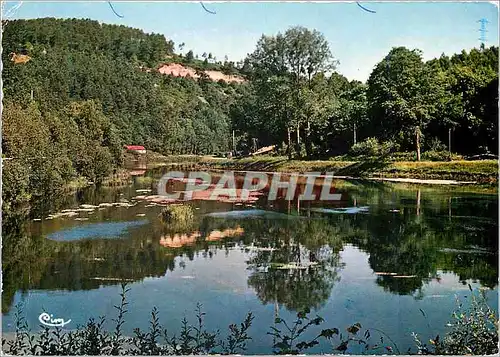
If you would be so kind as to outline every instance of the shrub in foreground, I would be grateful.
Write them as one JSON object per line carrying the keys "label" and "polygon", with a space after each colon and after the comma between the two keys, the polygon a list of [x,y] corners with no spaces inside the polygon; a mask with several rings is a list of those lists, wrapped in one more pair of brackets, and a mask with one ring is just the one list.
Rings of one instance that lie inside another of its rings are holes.
{"label": "shrub in foreground", "polygon": [[248,335],[248,330],[252,325],[253,315],[249,313],[240,325],[233,324],[229,326],[227,338],[222,339],[218,330],[214,332],[206,330],[204,322],[204,314],[201,309],[201,305],[197,305],[196,314],[197,324],[190,324],[184,317],[179,336],[171,335],[160,325],[157,308],[152,309],[148,330],[135,329],[132,337],[123,336],[122,328],[127,305],[126,293],[130,290],[122,283],[121,303],[115,307],[118,312],[117,318],[112,320],[116,325],[112,332],[106,331],[103,327],[105,320],[103,316],[97,320],[91,319],[83,326],[79,326],[73,331],[64,331],[59,327],[51,329],[42,325],[42,331],[35,335],[29,330],[20,305],[16,306],[16,332],[12,341],[2,340],[3,352],[14,355],[180,355],[221,354],[237,354],[245,351],[247,341],[251,339]]}
{"label": "shrub in foreground", "polygon": [[[148,330],[134,329],[133,336],[124,336],[122,329],[128,303],[126,299],[127,287],[122,283],[121,302],[115,307],[118,312],[112,332],[103,328],[105,321],[103,316],[97,320],[91,319],[83,326],[78,326],[76,330],[70,331],[42,326],[42,331],[35,334],[29,330],[20,305],[16,309],[16,331],[11,341],[2,340],[3,352],[12,355],[171,355],[243,354],[247,349],[247,342],[252,339],[248,334],[254,318],[249,312],[242,323],[229,325],[227,336],[222,337],[220,331],[208,331],[205,327],[205,314],[198,303],[196,310],[196,323],[192,324],[185,317],[182,321],[179,335],[171,334],[161,326],[157,308],[152,309]],[[295,321],[290,322],[278,317],[268,333],[274,339],[269,351],[281,355],[292,355],[303,354],[322,342],[326,344],[326,353],[343,354],[402,354],[393,340],[381,330],[372,327],[363,329],[360,323],[356,323],[342,331],[337,328],[320,328],[324,321],[320,316],[309,317],[310,311],[306,309],[297,313]],[[452,330],[441,339],[438,335],[430,341],[431,346],[421,342],[416,333],[414,336],[419,354],[439,354],[466,355],[493,354],[498,352],[498,321],[495,313],[486,303],[484,295],[478,296],[473,295],[470,307],[465,310],[460,302],[453,316]],[[406,353],[411,354],[410,348]]]}
{"label": "shrub in foreground", "polygon": [[[420,340],[420,339],[415,333],[413,334],[418,350],[419,354],[452,355],[488,355],[497,354],[499,350],[498,319],[494,310],[488,306],[484,292],[482,291],[478,294],[473,292],[471,295],[471,302],[468,308],[464,308],[463,304],[457,297],[457,309],[452,313],[453,321],[447,324],[451,329],[442,339],[439,335],[429,341],[430,346]],[[469,286],[472,293],[473,289]]]}

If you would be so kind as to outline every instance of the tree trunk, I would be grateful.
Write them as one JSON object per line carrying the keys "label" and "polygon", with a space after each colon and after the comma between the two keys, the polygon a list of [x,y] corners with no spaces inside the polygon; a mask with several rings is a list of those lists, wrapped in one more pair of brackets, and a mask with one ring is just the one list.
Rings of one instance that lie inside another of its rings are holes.
{"label": "tree trunk", "polygon": [[354,123],[353,126],[353,143],[355,146],[357,142],[356,131],[356,123]]}
{"label": "tree trunk", "polygon": [[288,145],[288,157],[291,161],[292,157],[292,151],[291,153],[292,148],[291,139],[291,134],[290,129],[291,128],[287,127],[287,131]]}
{"label": "tree trunk", "polygon": [[312,149],[311,147],[310,136],[310,120],[308,117],[307,122],[306,135],[305,144],[306,154],[307,158],[310,158]]}
{"label": "tree trunk", "polygon": [[421,159],[420,141],[420,129],[421,128],[417,127],[415,132],[416,136],[416,145],[417,157],[417,161],[420,161]]}
{"label": "tree trunk", "polygon": [[449,128],[448,135],[448,146],[449,152],[451,155],[451,130],[453,129]]}
{"label": "tree trunk", "polygon": [[298,123],[297,124],[296,129],[296,133],[297,137],[296,138],[296,146],[295,144],[296,152],[296,156],[300,157],[300,151],[301,153],[300,146],[300,127]]}
{"label": "tree trunk", "polygon": [[233,147],[232,149],[234,155],[236,151],[235,131],[236,130],[233,130],[232,133],[232,140]]}

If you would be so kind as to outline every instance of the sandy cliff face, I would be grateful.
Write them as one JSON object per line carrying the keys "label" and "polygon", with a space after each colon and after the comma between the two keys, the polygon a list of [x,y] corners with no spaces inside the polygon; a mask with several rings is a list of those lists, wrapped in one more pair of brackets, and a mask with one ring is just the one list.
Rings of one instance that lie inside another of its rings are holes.
{"label": "sandy cliff face", "polygon": [[[159,67],[158,70],[160,73],[169,75],[187,77],[196,78],[200,77],[193,68],[185,66],[181,64],[173,63],[169,64],[165,64]],[[208,76],[211,80],[216,81],[222,80],[229,83],[232,82],[240,83],[245,81],[242,77],[238,76],[231,75],[227,75],[219,71],[207,70],[209,71],[204,71]]]}

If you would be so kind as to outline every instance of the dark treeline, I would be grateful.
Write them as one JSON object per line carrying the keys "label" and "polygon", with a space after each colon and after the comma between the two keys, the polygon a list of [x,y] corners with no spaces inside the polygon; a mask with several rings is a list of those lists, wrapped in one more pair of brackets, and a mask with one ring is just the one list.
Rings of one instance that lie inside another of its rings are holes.
{"label": "dark treeline", "polygon": [[498,47],[475,49],[448,57],[444,55],[428,62],[423,61],[421,51],[401,47],[393,48],[374,68],[366,84],[349,80],[334,71],[336,63],[322,34],[297,26],[275,36],[262,36],[255,50],[249,57],[251,66],[249,92],[237,105],[233,114],[234,124],[247,139],[249,146],[255,137],[262,145],[281,143],[290,156],[309,157],[340,155],[350,152],[354,154],[375,154],[390,151],[415,151],[419,160],[421,150],[441,151],[449,148],[449,135],[451,130],[451,151],[463,154],[497,153],[498,81]]}
{"label": "dark treeline", "polygon": [[[236,134],[236,151],[247,151],[274,143],[290,157],[310,158],[346,154],[380,155],[391,151],[410,151],[437,152],[446,150],[451,136],[451,151],[463,154],[497,153],[498,47],[474,49],[468,52],[424,62],[420,51],[394,47],[375,67],[367,83],[349,80],[335,71],[336,62],[323,35],[298,26],[275,36],[261,36],[254,52],[241,62],[218,62],[208,53],[201,62],[190,50],[185,56],[175,55],[173,42],[158,34],[147,34],[140,30],[88,20],[41,19],[8,21],[3,31],[4,95],[2,156],[12,159],[4,161],[4,211],[40,196],[55,193],[63,184],[82,176],[97,183],[121,164],[123,144],[137,144],[164,154],[214,154],[233,150],[232,131]],[[161,75],[154,68],[176,59],[199,70],[220,67],[224,72],[243,75],[247,80],[241,84],[210,81],[206,76],[194,79]]]}
{"label": "dark treeline", "polygon": [[[48,112],[59,112],[75,102],[94,101],[97,109],[109,119],[122,144],[136,143],[164,153],[209,153],[227,150],[227,138],[220,135],[229,132],[230,121],[226,114],[236,89],[232,86],[211,82],[204,79],[197,82],[182,78],[175,78],[141,70],[146,67],[154,67],[172,54],[173,44],[161,35],[147,35],[140,31],[113,25],[100,25],[97,21],[40,19],[27,21],[15,21],[7,24],[4,35],[4,59],[5,95],[7,102],[19,103],[24,106],[34,103],[43,116]],[[10,52],[28,54],[32,59],[24,64],[15,64],[7,57]],[[100,36],[95,35],[101,28]],[[79,42],[71,47],[72,42]]]}

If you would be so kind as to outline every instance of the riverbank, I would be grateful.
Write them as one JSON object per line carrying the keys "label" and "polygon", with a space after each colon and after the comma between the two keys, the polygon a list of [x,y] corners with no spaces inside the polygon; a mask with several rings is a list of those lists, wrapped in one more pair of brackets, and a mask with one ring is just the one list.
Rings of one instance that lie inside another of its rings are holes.
{"label": "riverbank", "polygon": [[[483,187],[489,192],[498,185],[498,160],[484,160],[468,161],[464,160],[450,161],[390,161],[378,160],[356,161],[328,160],[289,160],[285,157],[274,157],[268,156],[233,159],[218,158],[209,156],[191,155],[183,155],[165,156],[155,152],[149,152],[143,161],[138,159],[131,155],[126,156],[126,168],[120,168],[103,180],[102,185],[107,186],[117,186],[129,184],[135,167],[139,167],[143,170],[167,166],[171,166],[179,170],[221,170],[296,173],[317,172],[330,174],[340,179],[356,180],[357,179],[389,182],[398,184],[429,185],[468,186]],[[85,187],[92,184],[81,177],[67,185],[69,190]]]}
{"label": "riverbank", "polygon": [[381,160],[352,161],[316,160],[311,161],[299,160],[288,160],[283,157],[261,157],[259,158],[225,159],[215,159],[203,158],[197,162],[198,169],[217,169],[247,171],[267,171],[293,173],[318,172],[324,173],[328,172],[335,176],[350,178],[360,178],[428,184],[473,184],[496,185],[498,181],[498,161],[492,160],[464,161],[466,160],[444,162],[436,161],[404,162],[393,162]]}

